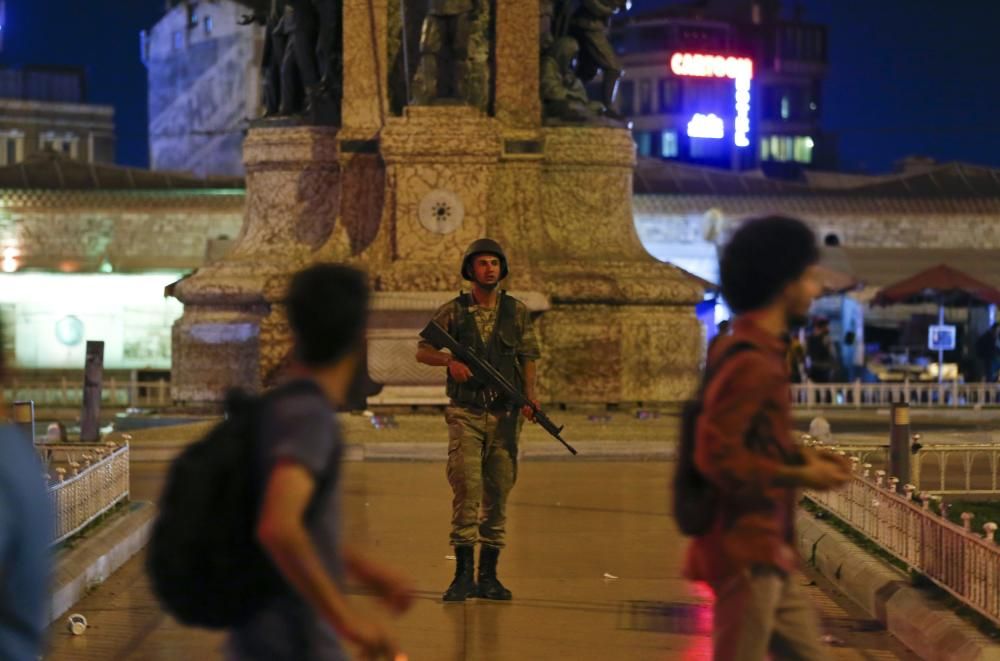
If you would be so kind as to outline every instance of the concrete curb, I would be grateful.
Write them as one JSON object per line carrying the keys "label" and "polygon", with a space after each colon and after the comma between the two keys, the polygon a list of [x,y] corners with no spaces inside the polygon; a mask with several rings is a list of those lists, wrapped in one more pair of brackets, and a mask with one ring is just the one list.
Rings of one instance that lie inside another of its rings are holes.
{"label": "concrete curb", "polygon": [[[601,441],[581,442],[573,444],[580,454],[573,456],[555,440],[548,444],[533,443],[523,446],[521,459],[527,461],[665,461],[675,458],[675,444],[667,442],[643,441]],[[410,443],[382,442],[384,443],[347,444],[344,457],[345,461],[391,461],[444,462],[447,458],[447,442],[414,442]],[[133,463],[173,461],[187,445],[187,442],[161,443],[151,446],[133,443],[130,448],[130,459]]]}
{"label": "concrete curb", "polygon": [[147,544],[149,539],[156,510],[152,503],[144,501],[133,501],[128,504],[125,510],[103,524],[91,535],[81,540],[76,546],[57,555],[50,607],[50,622],[60,618],[85,596],[89,589],[105,580]]}
{"label": "concrete curb", "polygon": [[867,553],[835,529],[800,509],[796,521],[799,551],[815,568],[921,658],[930,660],[969,661],[1000,661],[1000,646],[982,634],[974,627],[918,589],[911,586],[906,574]]}

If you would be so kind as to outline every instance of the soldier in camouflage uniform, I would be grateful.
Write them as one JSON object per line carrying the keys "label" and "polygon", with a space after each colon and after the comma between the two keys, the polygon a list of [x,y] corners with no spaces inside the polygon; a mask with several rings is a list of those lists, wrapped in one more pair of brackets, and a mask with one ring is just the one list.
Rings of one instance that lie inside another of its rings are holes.
{"label": "soldier in camouflage uniform", "polygon": [[[512,410],[507,401],[473,378],[468,366],[423,340],[417,351],[417,360],[428,365],[448,368],[447,390],[450,400],[445,416],[449,432],[448,478],[454,493],[451,540],[456,552],[455,578],[442,598],[446,601],[463,601],[470,596],[504,601],[511,599],[511,593],[497,579],[497,564],[500,551],[505,545],[506,501],[517,475],[518,436],[523,420],[521,416],[531,417],[531,409]],[[457,342],[473,348],[531,400],[535,401],[535,373],[540,353],[527,306],[499,289],[499,283],[509,274],[507,260],[500,245],[489,239],[480,239],[470,246],[462,262],[462,277],[472,283],[472,292],[463,293],[440,308],[433,317]],[[474,577],[474,546],[481,543],[478,574]]]}
{"label": "soldier in camouflage uniform", "polygon": [[476,18],[474,14],[474,0],[430,0],[429,9],[422,26],[420,45],[420,62],[414,82],[414,104],[427,104],[439,97],[438,89],[442,62],[450,60],[455,66],[455,96],[465,99],[465,84],[468,73],[469,48],[473,23]]}

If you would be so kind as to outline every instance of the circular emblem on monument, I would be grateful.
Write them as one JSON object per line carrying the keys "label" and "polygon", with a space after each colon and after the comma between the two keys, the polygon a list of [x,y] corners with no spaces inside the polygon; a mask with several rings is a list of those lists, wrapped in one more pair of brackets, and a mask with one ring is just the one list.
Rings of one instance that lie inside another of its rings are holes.
{"label": "circular emblem on monument", "polygon": [[439,189],[431,191],[424,196],[420,203],[418,212],[420,223],[429,231],[439,234],[448,234],[455,231],[461,226],[464,216],[464,206],[460,198],[450,191]]}

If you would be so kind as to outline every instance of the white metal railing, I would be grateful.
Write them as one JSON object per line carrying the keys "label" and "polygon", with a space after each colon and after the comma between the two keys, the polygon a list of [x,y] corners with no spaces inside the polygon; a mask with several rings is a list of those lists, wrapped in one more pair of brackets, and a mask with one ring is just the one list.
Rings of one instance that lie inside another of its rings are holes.
{"label": "white metal railing", "polygon": [[[911,481],[918,492],[927,492],[938,495],[953,495],[1000,496],[1000,445],[981,443],[924,443],[911,458]],[[838,445],[826,445],[829,450],[839,450],[857,458],[861,466],[873,470],[888,470],[889,444],[856,444],[844,442]]]}
{"label": "white metal railing", "polygon": [[920,493],[920,504],[912,499],[914,491],[911,485],[906,488],[907,497],[894,493],[895,482],[885,483],[883,470],[872,480],[867,469],[859,474],[855,458],[855,473],[846,487],[837,491],[805,494],[810,501],[835,515],[889,553],[995,623],[1000,624],[1000,548],[993,539],[998,526],[990,521],[983,526],[986,535],[981,536],[972,531],[970,515],[963,515],[966,527],[954,524],[931,511],[932,496]]}
{"label": "white metal railing", "polygon": [[[83,529],[90,523],[119,503],[129,498],[129,445],[125,443],[119,447],[107,446],[38,446],[50,459],[54,453],[63,452],[67,454],[69,468],[56,468],[56,481],[49,486],[48,492],[53,504],[56,517],[53,544],[57,544]],[[77,456],[83,460],[83,465],[76,461]]]}
{"label": "white metal railing", "polygon": [[886,407],[893,403],[905,402],[914,407],[953,407],[1000,406],[1000,383],[963,383],[953,381],[942,383],[909,382],[849,383],[816,383],[794,384],[790,387],[793,406],[804,408],[825,408],[830,407],[843,408]]}
{"label": "white metal railing", "polygon": [[[82,382],[63,379],[56,381],[42,381],[20,382],[13,379],[0,390],[4,402],[33,400],[36,406],[81,406],[83,399],[83,387]],[[124,381],[111,378],[102,383],[102,405],[113,407],[141,407],[164,406],[172,403],[170,392],[170,382],[166,380],[146,381],[128,380]]]}

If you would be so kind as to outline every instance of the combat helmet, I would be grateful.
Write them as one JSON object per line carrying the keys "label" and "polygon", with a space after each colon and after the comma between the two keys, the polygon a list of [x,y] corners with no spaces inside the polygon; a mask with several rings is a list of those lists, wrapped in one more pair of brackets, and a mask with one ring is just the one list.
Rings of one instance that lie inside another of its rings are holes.
{"label": "combat helmet", "polygon": [[471,264],[472,260],[476,255],[485,253],[494,255],[498,257],[500,261],[501,269],[500,280],[506,278],[509,272],[507,258],[502,248],[498,242],[488,238],[483,238],[475,241],[469,246],[463,258],[461,272],[463,278],[469,281],[473,280],[471,269]]}

